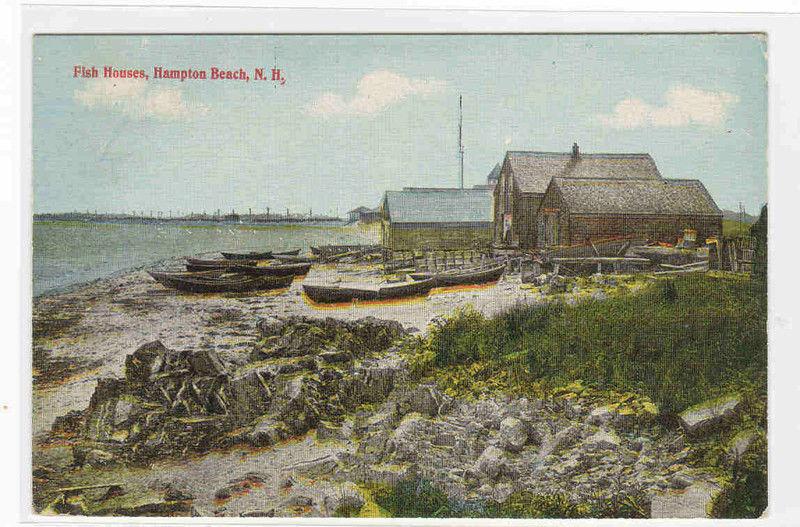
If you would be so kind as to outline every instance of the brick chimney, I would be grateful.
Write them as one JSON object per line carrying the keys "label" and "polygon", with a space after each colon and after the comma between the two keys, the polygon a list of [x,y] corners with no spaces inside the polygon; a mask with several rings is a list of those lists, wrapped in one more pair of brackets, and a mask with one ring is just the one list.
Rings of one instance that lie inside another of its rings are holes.
{"label": "brick chimney", "polygon": [[579,147],[577,143],[578,142],[574,142],[572,148],[572,159],[576,160],[579,156]]}

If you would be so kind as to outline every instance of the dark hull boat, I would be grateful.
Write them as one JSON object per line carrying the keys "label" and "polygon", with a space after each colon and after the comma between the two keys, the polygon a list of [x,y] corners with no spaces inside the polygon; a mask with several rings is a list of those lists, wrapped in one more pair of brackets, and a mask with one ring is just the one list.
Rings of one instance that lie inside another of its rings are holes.
{"label": "dark hull boat", "polygon": [[272,252],[273,256],[297,256],[300,251],[299,247],[298,249],[295,249],[283,251],[274,251]]}
{"label": "dark hull boat", "polygon": [[498,265],[487,268],[447,271],[439,273],[415,273],[410,275],[412,279],[421,281],[431,279],[435,281],[436,286],[445,286],[468,285],[487,283],[497,281],[503,274],[505,270],[505,265]]}
{"label": "dark hull boat", "polygon": [[272,259],[273,253],[269,251],[265,252],[260,252],[238,253],[221,252],[222,256],[227,260],[263,260]]}
{"label": "dark hull boat", "polygon": [[187,264],[186,266],[188,271],[222,270],[230,269],[234,267],[251,266],[255,266],[258,262],[254,260],[211,260],[191,258],[185,258]]}
{"label": "dark hull boat", "polygon": [[646,240],[632,236],[622,236],[610,238],[591,240],[587,240],[586,242],[569,246],[558,246],[549,248],[544,251],[545,255],[552,258],[563,257],[611,257],[622,256],[632,247],[637,247],[643,245]]}
{"label": "dark hull boat", "polygon": [[312,264],[310,263],[296,263],[294,264],[278,264],[267,266],[245,266],[237,267],[235,266],[231,268],[234,272],[245,274],[252,276],[293,276],[304,275],[308,273]]}
{"label": "dark hull boat", "polygon": [[310,248],[312,255],[327,257],[347,253],[356,252],[365,254],[367,253],[378,252],[382,249],[382,245],[324,245],[320,246],[311,246]]}
{"label": "dark hull boat", "polygon": [[304,284],[303,288],[306,295],[313,301],[319,303],[339,303],[350,302],[354,300],[384,300],[426,295],[435,285],[433,279],[387,285],[372,288],[366,287],[332,285],[334,286]]}
{"label": "dark hull boat", "polygon": [[186,292],[203,293],[249,292],[290,287],[293,276],[280,277],[262,276],[252,276],[237,274],[211,276],[193,273],[172,273],[148,271],[151,277],[166,287]]}
{"label": "dark hull boat", "polygon": [[292,255],[276,255],[275,258],[281,262],[292,263],[314,263],[318,261],[316,257],[308,257]]}

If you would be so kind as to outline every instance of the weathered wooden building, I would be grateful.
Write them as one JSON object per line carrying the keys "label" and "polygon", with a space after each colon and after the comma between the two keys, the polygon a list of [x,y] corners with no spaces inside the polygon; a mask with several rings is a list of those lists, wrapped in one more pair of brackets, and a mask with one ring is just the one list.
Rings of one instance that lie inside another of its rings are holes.
{"label": "weathered wooden building", "polygon": [[554,177],[548,185],[537,214],[539,247],[572,245],[582,243],[589,239],[596,239],[627,235],[638,235],[654,241],[674,242],[685,229],[696,229],[698,241],[722,234],[722,213],[700,180],[678,179],[623,179],[601,178],[568,178]]}
{"label": "weathered wooden building", "polygon": [[547,188],[553,178],[587,178],[631,180],[661,180],[662,178],[654,161],[649,154],[614,154],[602,153],[584,154],[579,151],[578,145],[574,144],[571,152],[508,151],[501,166],[498,182],[494,189],[494,230],[493,239],[495,247],[501,247],[529,249],[537,246],[537,222],[536,215]]}
{"label": "weathered wooden building", "polygon": [[401,191],[387,191],[382,202],[382,243],[385,248],[395,251],[450,250],[460,250],[487,247],[491,244],[492,232],[492,191],[487,189],[407,188]]}
{"label": "weathered wooden building", "polygon": [[349,222],[354,222],[359,221],[363,223],[367,223],[381,220],[380,219],[381,215],[379,208],[373,209],[364,206],[360,206],[347,212]]}

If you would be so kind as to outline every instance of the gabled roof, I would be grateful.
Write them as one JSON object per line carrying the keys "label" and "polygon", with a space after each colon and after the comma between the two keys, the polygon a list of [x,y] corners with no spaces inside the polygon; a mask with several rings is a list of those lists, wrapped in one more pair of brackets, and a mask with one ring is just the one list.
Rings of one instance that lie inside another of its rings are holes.
{"label": "gabled roof", "polygon": [[588,154],[580,153],[576,158],[570,153],[519,151],[507,151],[506,159],[515,183],[521,192],[543,194],[553,177],[633,179],[662,179],[653,158],[648,154]]}
{"label": "gabled roof", "polygon": [[364,206],[360,206],[352,210],[348,211],[348,214],[357,213],[361,213],[370,212],[373,210],[369,208]]}
{"label": "gabled roof", "polygon": [[571,214],[665,214],[688,215],[722,215],[721,211],[700,180],[679,179],[635,180],[584,178],[553,178],[551,186],[558,190],[562,199]]}
{"label": "gabled roof", "polygon": [[490,173],[488,174],[487,179],[488,184],[496,183],[499,179],[501,168],[501,164],[497,163]]}
{"label": "gabled roof", "polygon": [[384,200],[385,212],[392,223],[484,223],[493,221],[492,205],[492,191],[487,189],[423,189],[417,188],[400,191],[387,191]]}

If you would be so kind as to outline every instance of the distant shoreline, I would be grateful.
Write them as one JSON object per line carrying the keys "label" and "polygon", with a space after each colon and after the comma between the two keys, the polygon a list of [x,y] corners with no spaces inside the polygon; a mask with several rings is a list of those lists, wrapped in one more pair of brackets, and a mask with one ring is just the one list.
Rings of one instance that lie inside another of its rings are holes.
{"label": "distant shoreline", "polygon": [[178,218],[150,218],[128,217],[88,217],[84,215],[34,214],[33,223],[75,223],[100,224],[149,225],[161,225],[166,224],[180,226],[234,226],[257,227],[290,226],[304,226],[345,227],[353,224],[340,218],[330,219],[311,218],[313,219],[289,218],[247,221],[243,220],[221,220]]}

